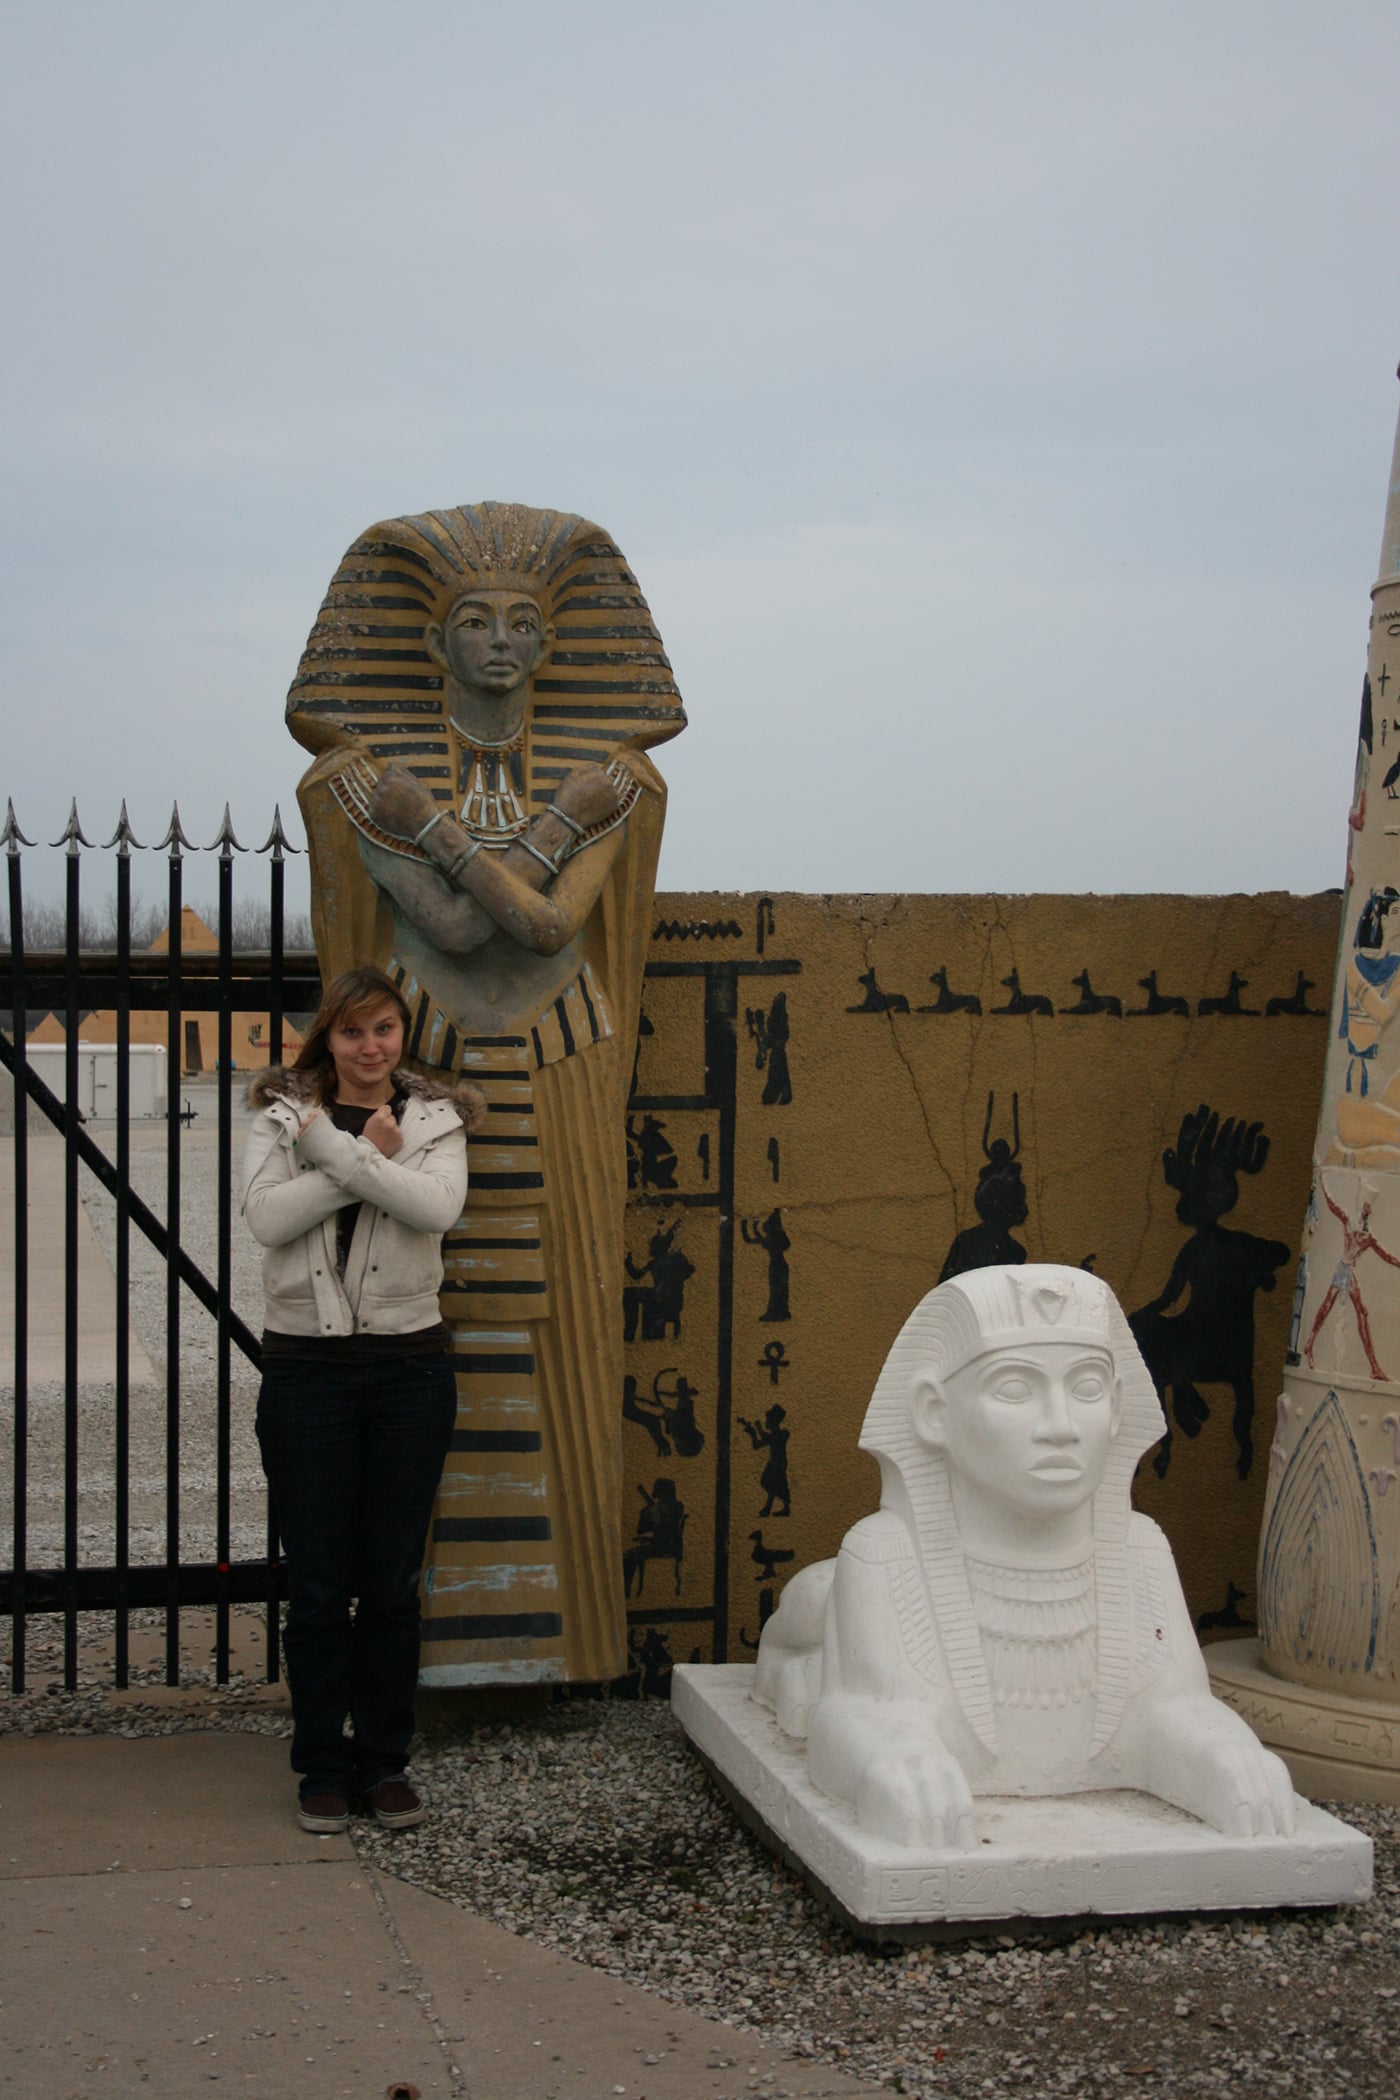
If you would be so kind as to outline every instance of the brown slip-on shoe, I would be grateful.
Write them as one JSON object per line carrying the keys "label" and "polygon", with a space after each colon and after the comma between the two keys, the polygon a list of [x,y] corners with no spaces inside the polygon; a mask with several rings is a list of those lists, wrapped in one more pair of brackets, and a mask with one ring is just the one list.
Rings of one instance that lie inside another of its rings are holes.
{"label": "brown slip-on shoe", "polygon": [[347,1795],[326,1788],[300,1797],[297,1810],[297,1820],[301,1827],[316,1834],[332,1835],[347,1831],[350,1819],[350,1803]]}
{"label": "brown slip-on shoe", "polygon": [[363,1802],[368,1811],[379,1824],[391,1829],[401,1829],[413,1826],[423,1821],[428,1811],[414,1787],[402,1777],[391,1775],[366,1791]]}

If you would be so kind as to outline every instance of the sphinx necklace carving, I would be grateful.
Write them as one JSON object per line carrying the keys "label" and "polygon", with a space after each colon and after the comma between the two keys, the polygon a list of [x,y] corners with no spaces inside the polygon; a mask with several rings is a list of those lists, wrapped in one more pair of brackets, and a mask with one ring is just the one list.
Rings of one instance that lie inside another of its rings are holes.
{"label": "sphinx necklace carving", "polygon": [[1069,1705],[1094,1696],[1097,1686],[1096,1604],[1093,1554],[1070,1568],[1048,1569],[1008,1568],[968,1558],[965,1566],[993,1695],[998,1706],[1042,1709]]}

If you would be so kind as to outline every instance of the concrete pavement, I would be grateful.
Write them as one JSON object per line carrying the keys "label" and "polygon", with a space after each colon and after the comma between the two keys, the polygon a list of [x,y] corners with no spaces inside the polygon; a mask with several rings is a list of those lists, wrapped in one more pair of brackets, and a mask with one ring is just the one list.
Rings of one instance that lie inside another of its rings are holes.
{"label": "concrete pavement", "polygon": [[0,2094],[26,2100],[183,2100],[210,2087],[267,2100],[330,2100],[416,2093],[451,2100],[744,2100],[752,2094],[808,2100],[862,2100],[880,2089],[807,2062],[550,1952],[359,1863],[349,1838],[312,1838],[295,1825],[284,1741],[255,1735],[187,1733],[157,1738],[0,1737]]}

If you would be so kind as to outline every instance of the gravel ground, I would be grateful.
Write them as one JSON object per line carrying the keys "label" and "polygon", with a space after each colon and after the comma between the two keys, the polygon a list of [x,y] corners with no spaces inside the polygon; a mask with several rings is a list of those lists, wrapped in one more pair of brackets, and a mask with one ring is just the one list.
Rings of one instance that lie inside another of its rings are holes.
{"label": "gravel ground", "polygon": [[[526,1722],[462,1724],[419,1742],[414,1769],[434,1814],[419,1830],[391,1835],[366,1822],[352,1826],[362,1856],[410,1883],[662,1997],[923,2100],[975,2100],[1007,2094],[1211,2095],[1243,2088],[1318,2100],[1390,2100],[1396,2087],[1391,2056],[1400,2019],[1400,1810],[1348,1807],[1336,1811],[1376,1840],[1377,1895],[1364,1909],[1111,1924],[1095,1931],[1054,1928],[889,1953],[857,1943],[736,1821],[661,1702],[575,1697]],[[287,1733],[286,1719],[255,1674],[216,1690],[208,1666],[185,1669],[194,1691],[177,1705],[108,1696],[107,1629],[95,1614],[82,1620],[82,1690],[73,1695],[41,1680],[59,1671],[58,1622],[37,1620],[30,1629],[34,1690],[0,1701],[0,1732],[148,1735],[194,1726]],[[133,1682],[160,1683],[151,1614],[140,1614],[132,1648],[146,1639],[153,1661],[133,1669]],[[246,1638],[257,1639],[258,1615],[238,1613]]]}

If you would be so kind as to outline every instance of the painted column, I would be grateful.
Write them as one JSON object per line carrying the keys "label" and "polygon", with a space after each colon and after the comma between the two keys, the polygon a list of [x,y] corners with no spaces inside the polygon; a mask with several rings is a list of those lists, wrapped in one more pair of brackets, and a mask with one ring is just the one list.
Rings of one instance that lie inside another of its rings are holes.
{"label": "painted column", "polygon": [[1400,1800],[1400,441],[1397,435],[1362,699],[1328,1055],[1275,1441],[1272,1446],[1259,1560],[1259,1641],[1211,1648],[1208,1657],[1215,1688],[1288,1757],[1301,1790],[1344,1798]]}

